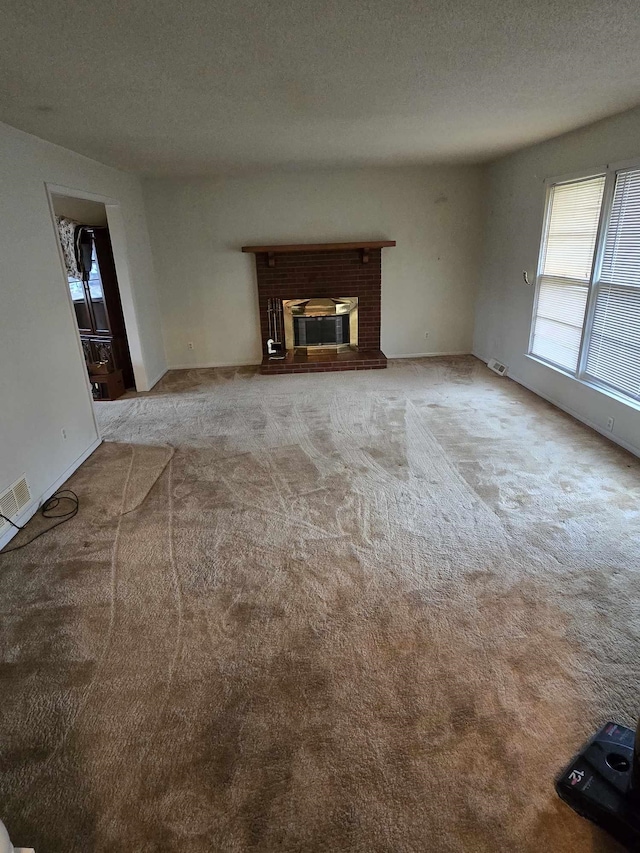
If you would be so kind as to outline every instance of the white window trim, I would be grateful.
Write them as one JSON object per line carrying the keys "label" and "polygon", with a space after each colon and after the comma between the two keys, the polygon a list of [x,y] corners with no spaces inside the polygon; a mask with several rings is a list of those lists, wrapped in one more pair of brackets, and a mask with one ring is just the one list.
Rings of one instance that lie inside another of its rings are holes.
{"label": "white window trim", "polygon": [[[591,330],[596,301],[597,282],[600,275],[603,260],[606,232],[611,212],[617,172],[632,169],[640,169],[640,157],[605,165],[600,168],[580,171],[544,179],[545,191],[543,223],[540,234],[534,298],[530,326],[528,348],[525,356],[535,362],[559,373],[591,389],[602,393],[635,410],[640,410],[640,401],[586,374],[589,336]],[[532,352],[534,333],[550,215],[550,196],[553,187],[558,184],[587,180],[601,175],[606,176],[591,274],[588,286],[588,297],[583,324],[578,363],[575,374],[537,355]]]}

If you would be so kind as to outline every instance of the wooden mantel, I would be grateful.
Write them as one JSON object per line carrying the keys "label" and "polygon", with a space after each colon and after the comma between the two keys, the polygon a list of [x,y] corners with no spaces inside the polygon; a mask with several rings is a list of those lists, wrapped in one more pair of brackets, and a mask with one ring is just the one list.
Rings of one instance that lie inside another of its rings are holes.
{"label": "wooden mantel", "polygon": [[396,241],[386,240],[384,241],[364,241],[337,243],[267,245],[257,246],[242,246],[242,252],[258,254],[263,253],[267,254],[269,266],[275,266],[275,254],[310,252],[323,252],[361,250],[363,263],[367,263],[369,259],[369,251],[379,249],[396,246]]}

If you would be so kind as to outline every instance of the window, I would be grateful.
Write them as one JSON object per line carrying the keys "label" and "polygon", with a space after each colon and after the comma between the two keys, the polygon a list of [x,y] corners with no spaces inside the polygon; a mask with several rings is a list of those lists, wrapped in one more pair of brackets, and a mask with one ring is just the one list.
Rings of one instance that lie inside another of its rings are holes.
{"label": "window", "polygon": [[530,353],[577,377],[640,400],[640,168],[606,172],[578,180],[553,184],[549,192],[539,268],[537,294],[532,327]]}

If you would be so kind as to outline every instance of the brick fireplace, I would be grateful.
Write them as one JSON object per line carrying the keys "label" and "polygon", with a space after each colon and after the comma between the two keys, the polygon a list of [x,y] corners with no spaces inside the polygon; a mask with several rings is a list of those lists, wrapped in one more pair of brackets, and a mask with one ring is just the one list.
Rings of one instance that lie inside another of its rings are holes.
{"label": "brick fireplace", "polygon": [[321,372],[335,370],[379,369],[386,367],[387,361],[380,348],[381,292],[381,256],[383,247],[395,246],[394,240],[374,242],[276,246],[246,246],[242,251],[255,253],[263,357],[261,372],[266,374],[283,373]]}

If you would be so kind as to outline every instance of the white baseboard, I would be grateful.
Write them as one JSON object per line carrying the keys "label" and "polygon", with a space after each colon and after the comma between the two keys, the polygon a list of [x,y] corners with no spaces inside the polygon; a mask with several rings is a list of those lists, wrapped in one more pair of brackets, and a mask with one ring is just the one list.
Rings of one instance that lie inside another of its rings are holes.
{"label": "white baseboard", "polygon": [[431,357],[440,357],[453,356],[470,355],[471,353],[467,350],[463,351],[432,352],[413,353],[386,354],[388,359],[416,358]]}
{"label": "white baseboard", "polygon": [[179,364],[173,364],[169,366],[168,370],[180,370],[195,369],[218,368],[237,367],[248,366],[259,366],[260,362],[254,359],[250,361],[224,362],[209,362],[201,363]]}
{"label": "white baseboard", "polygon": [[[63,473],[40,497],[30,503],[21,513],[18,517],[12,520],[18,525],[23,526],[29,519],[35,515],[41,505],[55,492],[59,489],[80,466],[97,448],[102,442],[102,438],[96,438],[89,446]],[[0,551],[19,531],[11,525],[8,530],[0,537]]]}
{"label": "white baseboard", "polygon": [[[637,447],[621,439],[590,420],[583,415],[541,391],[534,386],[524,381],[509,371],[507,377],[546,401],[568,414],[575,419],[597,432],[608,440],[622,447],[631,453],[636,456],[640,456],[640,448]],[[474,352],[474,356],[487,364],[487,359]]]}

